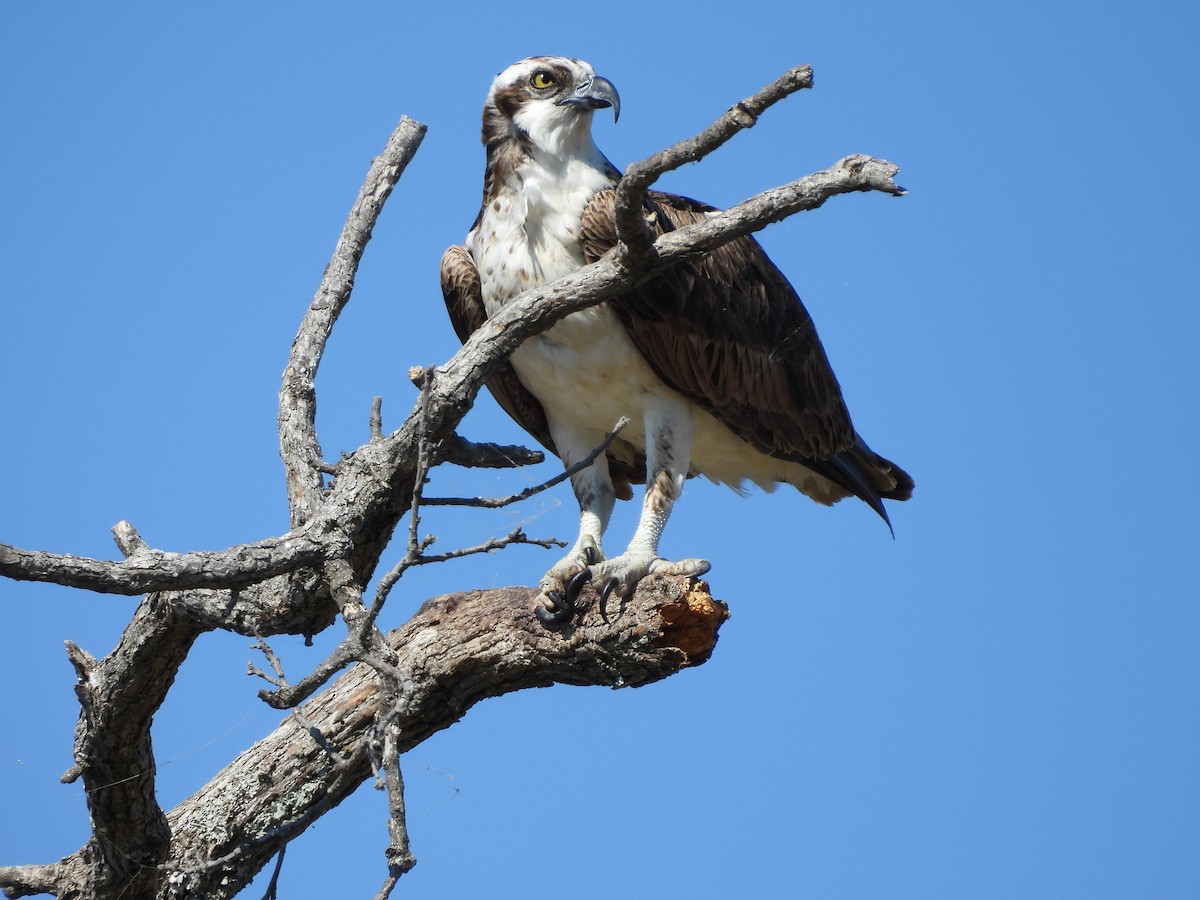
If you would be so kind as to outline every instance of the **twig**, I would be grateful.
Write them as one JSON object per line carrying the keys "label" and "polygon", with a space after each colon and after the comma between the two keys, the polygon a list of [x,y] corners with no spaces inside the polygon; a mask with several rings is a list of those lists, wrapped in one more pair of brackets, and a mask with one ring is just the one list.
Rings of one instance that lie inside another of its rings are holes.
{"label": "twig", "polygon": [[145,542],[132,524],[127,521],[122,520],[112,527],[112,532],[114,540],[123,556],[128,558],[139,553],[151,552],[151,548]]}
{"label": "twig", "polygon": [[499,508],[525,500],[558,484],[591,466],[600,455],[605,452],[622,430],[628,425],[630,420],[626,417],[622,417],[601,443],[584,458],[541,484],[527,488],[519,493],[502,498],[425,498],[423,502],[427,505],[452,506],[465,506],[483,508]]}
{"label": "twig", "polygon": [[416,860],[411,851],[407,827],[403,778],[399,760],[398,725],[391,720],[385,732],[382,764],[383,786],[387,793],[389,806],[389,816],[387,824],[389,836],[389,844],[385,853],[388,865],[388,875],[375,900],[387,900],[400,878],[415,866]]}
{"label": "twig", "polygon": [[369,424],[370,433],[372,438],[377,440],[382,438],[382,416],[381,412],[382,400],[382,396],[375,396],[373,399]]}
{"label": "twig", "polygon": [[812,68],[804,65],[792,69],[750,97],[737,103],[708,127],[693,137],[679,142],[627,168],[617,188],[615,207],[617,235],[634,260],[639,260],[651,250],[651,234],[642,214],[643,199],[647,188],[663,174],[689,162],[694,162],[706,156],[740,131],[753,126],[766,109],[795,92],[812,86]]}
{"label": "twig", "polygon": [[372,610],[379,608],[387,595],[408,569],[417,566],[443,562],[468,556],[493,552],[515,544],[536,545],[547,549],[567,546],[566,542],[555,538],[529,538],[519,526],[503,538],[491,538],[481,544],[432,555],[420,553],[413,557],[407,556],[398,563],[380,580]]}
{"label": "twig", "polygon": [[[284,673],[281,661],[264,639],[260,639],[251,647],[260,651],[266,658],[274,673],[273,677],[252,664],[248,664],[248,674],[259,677],[281,690],[287,689],[291,687]],[[347,761],[328,740],[318,727],[307,718],[299,706],[291,708],[291,714],[314,741],[336,764],[345,765]]]}
{"label": "twig", "polygon": [[273,678],[250,664],[250,674],[255,674],[271,683],[278,685],[283,685],[287,684],[281,661],[264,639],[260,637],[251,647],[261,652],[274,672]]}
{"label": "twig", "polygon": [[277,861],[271,878],[262,900],[277,900],[278,896],[278,883],[286,851],[286,844],[281,846],[277,855]]}
{"label": "twig", "polygon": [[533,545],[549,549],[555,547],[561,548],[568,545],[565,541],[554,538],[531,538],[526,535],[522,528],[518,527],[502,538],[492,538],[481,544],[470,547],[458,549],[439,554],[422,556],[412,564],[421,565],[439,563],[468,556],[489,553],[516,544]]}
{"label": "twig", "polygon": [[428,477],[429,465],[429,444],[425,424],[432,387],[433,369],[427,369],[421,383],[421,394],[418,401],[420,410],[418,424],[417,457],[410,506],[410,519],[408,536],[407,557],[418,556],[427,544],[422,545],[418,538],[421,505],[424,486]]}
{"label": "twig", "polygon": [[275,709],[289,709],[309,698],[335,675],[355,661],[348,651],[344,639],[315,669],[295,684],[280,684],[274,691],[262,690],[258,693],[259,698]]}

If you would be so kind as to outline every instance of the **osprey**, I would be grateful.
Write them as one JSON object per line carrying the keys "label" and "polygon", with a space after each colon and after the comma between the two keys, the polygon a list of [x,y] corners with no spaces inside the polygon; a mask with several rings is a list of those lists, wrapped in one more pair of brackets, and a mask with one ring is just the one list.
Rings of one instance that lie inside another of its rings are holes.
{"label": "osprey", "polygon": [[[791,286],[752,237],[741,237],[696,260],[683,262],[625,294],[567,317],[522,344],[488,385],[500,406],[569,468],[589,456],[622,416],[631,422],[594,463],[570,479],[581,510],[580,534],[571,551],[542,578],[539,617],[550,623],[570,618],[583,583],[594,579],[605,601],[613,590],[624,592],[650,572],[697,576],[710,569],[705,559],[665,560],[658,555],[659,538],[687,477],[699,475],[739,488],[748,480],[769,491],[786,482],[824,505],[857,495],[887,521],[882,499],[907,500],[914,486],[909,474],[872,451],[854,429],[839,387],[808,313]],[[621,109],[617,90],[583,61],[561,57],[534,57],[517,62],[495,77],[484,105],[482,136],[487,155],[482,205],[464,245],[448,248],[441,263],[441,283],[449,315],[462,341],[515,295],[597,261],[617,244],[613,189],[621,174],[597,148],[590,131],[597,108]],[[648,191],[643,211],[653,233],[661,234],[702,220],[718,210],[691,199]],[[639,523],[625,552],[607,558],[601,541],[616,498],[631,498],[631,483],[646,483]]]}

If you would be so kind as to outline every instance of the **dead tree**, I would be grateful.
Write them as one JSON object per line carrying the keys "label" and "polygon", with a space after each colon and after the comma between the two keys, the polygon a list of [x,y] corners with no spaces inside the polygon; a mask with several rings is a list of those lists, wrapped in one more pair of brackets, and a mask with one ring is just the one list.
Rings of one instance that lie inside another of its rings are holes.
{"label": "dead tree", "polygon": [[[97,592],[144,596],[115,649],[101,660],[69,644],[81,709],[72,765],[63,780],[84,782],[93,835],[80,850],[54,863],[0,867],[0,884],[9,898],[46,893],[62,898],[232,897],[294,838],[373,775],[388,791],[391,812],[383,897],[415,862],[408,845],[398,755],[459,720],[476,701],[525,688],[561,684],[638,687],[707,660],[727,611],[700,581],[655,576],[645,579],[617,616],[603,616],[590,591],[577,621],[550,631],[533,615],[534,588],[483,590],[432,598],[403,626],[385,635],[376,624],[393,584],[411,567],[532,540],[519,530],[476,547],[435,554],[418,533],[423,487],[437,464],[504,468],[540,461],[537,451],[469,442],[455,431],[480,389],[518,343],[573,312],[604,301],[672,266],[842,193],[871,190],[899,196],[895,165],[863,155],[846,157],[832,167],[755,196],[708,220],[650,241],[638,211],[644,192],[662,173],[707,155],[787,95],[811,85],[811,69],[800,66],[732,108],[702,132],[630,167],[618,187],[620,245],[602,261],[511,301],[442,366],[410,371],[420,397],[399,430],[383,434],[376,405],[369,441],[334,464],[324,461],[315,427],[315,378],[328,336],[349,300],[357,268],[382,206],[420,143],[426,127],[404,117],[367,174],[315,297],[304,316],[283,375],[277,423],[291,513],[288,533],[216,552],[167,553],[150,548],[127,522],[113,527],[122,560],[104,561],[0,546],[0,573],[10,579],[49,582]],[[292,712],[276,730],[237,757],[196,794],[168,812],[157,803],[149,724],[198,636],[218,628],[254,637],[266,660],[264,702]],[[339,622],[346,636],[325,661],[293,684],[267,641],[273,634],[315,634]],[[407,516],[403,555],[367,592],[394,534]]]}

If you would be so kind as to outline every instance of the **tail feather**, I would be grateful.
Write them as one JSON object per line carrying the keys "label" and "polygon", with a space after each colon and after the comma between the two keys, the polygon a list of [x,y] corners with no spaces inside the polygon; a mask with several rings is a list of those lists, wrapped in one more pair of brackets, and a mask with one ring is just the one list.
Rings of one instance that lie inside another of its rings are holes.
{"label": "tail feather", "polygon": [[834,479],[848,490],[868,504],[883,520],[894,537],[894,531],[882,499],[889,499],[901,501],[911,498],[915,482],[910,475],[897,465],[873,452],[860,437],[856,446],[848,451],[831,456],[826,463],[840,476]]}

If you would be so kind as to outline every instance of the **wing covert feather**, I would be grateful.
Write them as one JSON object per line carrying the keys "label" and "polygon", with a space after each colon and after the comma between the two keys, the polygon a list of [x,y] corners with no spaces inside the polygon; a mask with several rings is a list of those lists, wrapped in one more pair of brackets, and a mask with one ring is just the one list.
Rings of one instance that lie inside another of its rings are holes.
{"label": "wing covert feather", "polygon": [[[840,388],[811,319],[796,292],[753,237],[745,235],[695,260],[686,260],[610,302],[648,364],[669,386],[691,399],[761,452],[805,465],[867,501],[887,520],[880,498],[908,499],[914,482],[901,468],[871,451],[855,431]],[[652,191],[647,193],[644,213],[653,233],[663,234],[704,220],[717,209],[689,198]],[[586,261],[595,262],[616,245],[614,190],[599,192],[584,211],[580,232]]]}
{"label": "wing covert feather", "polygon": [[[699,404],[761,451],[783,458],[820,459],[852,448],[857,440],[842,394],[808,312],[793,289],[753,238],[743,236],[697,259],[685,261],[610,302],[650,365],[668,385]],[[658,235],[704,220],[714,208],[690,199],[651,191],[646,204],[648,221]],[[593,198],[582,219],[581,237],[588,262],[599,258],[616,244],[612,191],[605,191]]]}

